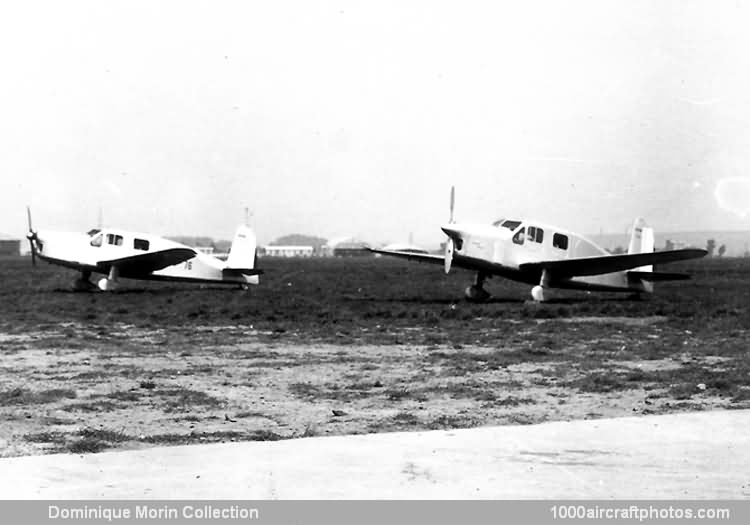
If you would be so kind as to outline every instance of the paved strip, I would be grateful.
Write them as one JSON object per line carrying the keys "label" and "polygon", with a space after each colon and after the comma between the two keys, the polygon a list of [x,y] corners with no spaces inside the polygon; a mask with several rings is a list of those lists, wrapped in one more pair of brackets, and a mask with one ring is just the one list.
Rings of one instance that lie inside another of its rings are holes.
{"label": "paved strip", "polygon": [[662,498],[746,498],[750,496],[750,409],[678,414],[452,430],[306,438],[272,442],[251,442],[165,447],[82,455],[61,454],[0,459],[0,493],[4,499],[97,499],[101,498],[194,499],[431,499]]}

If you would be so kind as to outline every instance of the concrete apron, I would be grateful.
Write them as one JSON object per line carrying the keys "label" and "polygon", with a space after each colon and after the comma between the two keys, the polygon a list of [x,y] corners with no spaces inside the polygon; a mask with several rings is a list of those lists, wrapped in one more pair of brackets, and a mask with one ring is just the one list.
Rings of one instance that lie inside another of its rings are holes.
{"label": "concrete apron", "polygon": [[656,499],[747,498],[750,494],[750,410],[738,410],[564,422],[454,430],[305,438],[271,442],[250,442],[166,447],[82,455],[61,454],[0,459],[0,493],[4,499],[84,499],[88,498],[215,499],[459,499],[635,498]]}

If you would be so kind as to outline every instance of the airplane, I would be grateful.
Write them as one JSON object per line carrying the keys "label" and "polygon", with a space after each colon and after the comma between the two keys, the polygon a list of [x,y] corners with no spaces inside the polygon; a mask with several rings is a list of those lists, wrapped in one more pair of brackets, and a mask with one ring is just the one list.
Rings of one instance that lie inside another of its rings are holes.
{"label": "airplane", "polygon": [[[262,270],[255,268],[256,250],[256,236],[248,226],[240,226],[237,230],[227,259],[223,260],[200,252],[188,246],[153,234],[132,232],[116,228],[95,228],[86,233],[70,232],[36,231],[32,226],[30,210],[27,206],[28,229],[27,237],[31,248],[32,264],[36,265],[36,259],[80,271],[82,275],[72,284],[75,291],[99,290],[110,291],[117,289],[120,278],[150,280],[229,284],[238,285],[246,290],[249,285],[257,285]],[[106,275],[95,284],[90,281],[92,272]]]}
{"label": "airplane", "polygon": [[466,298],[473,302],[483,302],[491,296],[484,288],[485,281],[494,275],[533,285],[531,295],[535,302],[545,301],[545,289],[554,288],[599,291],[630,292],[636,294],[653,293],[653,282],[689,279],[690,275],[653,271],[653,265],[704,257],[708,252],[702,249],[683,249],[654,252],[654,232],[641,217],[634,222],[627,254],[613,255],[585,237],[567,230],[532,220],[509,218],[499,219],[491,224],[455,223],[453,217],[456,190],[452,186],[450,197],[450,220],[441,229],[448,236],[444,255],[415,253],[395,250],[371,249],[374,253],[442,265],[447,275],[454,266],[477,272],[475,282],[464,290]]}

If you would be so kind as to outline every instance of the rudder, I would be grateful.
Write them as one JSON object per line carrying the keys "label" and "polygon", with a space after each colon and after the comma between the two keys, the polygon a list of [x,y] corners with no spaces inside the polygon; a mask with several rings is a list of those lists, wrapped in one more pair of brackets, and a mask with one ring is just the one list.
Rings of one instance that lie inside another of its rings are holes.
{"label": "rudder", "polygon": [[[654,233],[652,228],[648,227],[646,222],[643,218],[639,217],[635,219],[632,229],[630,241],[627,254],[650,253],[654,251]],[[653,265],[640,266],[629,271],[641,273],[653,272]],[[653,292],[653,283],[644,278],[640,281],[647,292]]]}
{"label": "rudder", "polygon": [[[254,269],[255,265],[257,242],[256,236],[252,229],[247,226],[240,226],[237,230],[230,249],[226,262],[226,269],[231,270],[247,270]],[[249,283],[257,284],[258,278],[256,275],[246,277]]]}

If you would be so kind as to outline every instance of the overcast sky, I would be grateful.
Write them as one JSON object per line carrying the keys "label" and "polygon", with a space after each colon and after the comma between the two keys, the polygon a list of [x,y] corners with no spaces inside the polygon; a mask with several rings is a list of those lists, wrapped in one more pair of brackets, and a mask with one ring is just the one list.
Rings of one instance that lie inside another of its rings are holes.
{"label": "overcast sky", "polygon": [[417,243],[436,244],[443,238],[438,225],[447,219],[450,185],[456,184],[456,219],[488,222],[500,216],[529,216],[586,233],[623,232],[639,214],[659,231],[750,229],[750,64],[750,2],[683,1],[373,1],[97,2],[5,2],[0,9],[0,174],[0,233],[24,235],[26,203],[31,204],[36,228],[85,230],[96,225],[101,206],[105,224],[164,234],[202,234],[229,239],[249,206],[261,243],[294,231],[332,238],[351,234],[372,241],[406,241],[411,231]]}

